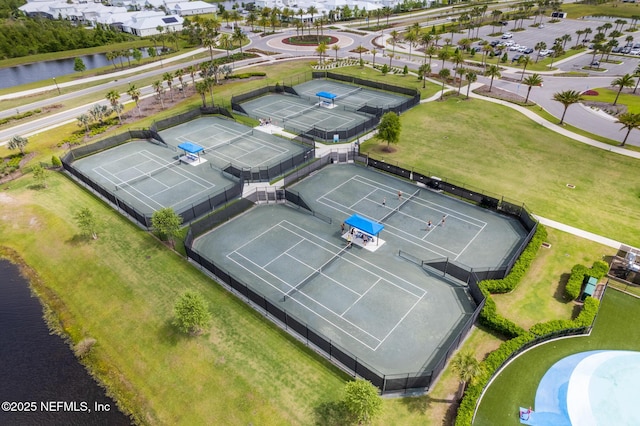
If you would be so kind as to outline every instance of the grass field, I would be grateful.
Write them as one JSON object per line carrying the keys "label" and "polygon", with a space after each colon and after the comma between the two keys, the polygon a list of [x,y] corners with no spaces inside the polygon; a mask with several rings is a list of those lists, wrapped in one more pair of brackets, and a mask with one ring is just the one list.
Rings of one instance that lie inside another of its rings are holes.
{"label": "grass field", "polygon": [[626,18],[629,22],[633,16],[640,15],[640,6],[635,3],[625,3],[618,1],[599,4],[585,4],[579,3],[563,4],[561,10],[568,13],[568,18],[573,19],[578,19],[587,16],[611,16],[613,17]]}
{"label": "grass field", "polygon": [[545,372],[556,362],[569,355],[585,351],[601,349],[640,350],[640,342],[637,329],[630,331],[630,325],[636,326],[640,321],[640,300],[612,289],[608,289],[600,309],[595,326],[590,336],[565,339],[549,342],[533,349],[520,356],[505,369],[490,386],[480,404],[474,425],[479,426],[489,425],[493,426],[518,424],[517,412],[519,406],[533,406],[537,387]]}
{"label": "grass field", "polygon": [[[640,206],[640,183],[630,177],[636,175],[640,161],[581,144],[547,129],[509,108],[480,100],[464,101],[454,97],[445,101],[421,105],[402,115],[402,130],[400,143],[395,146],[396,152],[389,154],[384,151],[385,145],[374,138],[363,144],[361,150],[373,153],[375,157],[451,181],[459,185],[467,185],[523,202],[536,214],[619,240],[634,246],[640,245],[640,231],[635,224],[635,216]],[[574,184],[576,189],[568,189],[567,184]]]}
{"label": "grass field", "polygon": [[[633,88],[625,89],[621,92],[617,102],[618,105],[623,105],[627,106],[629,112],[636,114],[640,113],[640,97],[631,93]],[[618,92],[617,88],[613,89],[609,88],[596,88],[591,90],[598,91],[598,96],[584,96],[586,101],[603,102],[613,104],[614,101]],[[623,137],[626,132],[621,132]]]}

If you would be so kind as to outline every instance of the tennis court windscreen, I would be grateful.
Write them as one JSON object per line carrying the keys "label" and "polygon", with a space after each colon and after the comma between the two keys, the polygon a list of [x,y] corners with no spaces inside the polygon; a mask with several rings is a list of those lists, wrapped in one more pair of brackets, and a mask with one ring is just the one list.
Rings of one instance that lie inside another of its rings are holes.
{"label": "tennis court windscreen", "polygon": [[177,166],[181,164],[181,160],[177,160],[177,161],[164,165],[156,169],[144,173],[139,176],[133,178],[118,184],[116,184],[115,189],[118,190],[127,188],[141,181],[151,178],[151,177],[160,173],[166,170]]}
{"label": "tennis court windscreen", "polygon": [[288,297],[290,297],[298,292],[311,281],[316,278],[319,274],[323,273],[329,265],[330,265],[336,260],[343,255],[343,253],[348,249],[345,247],[336,254],[326,262],[314,271],[293,288],[286,292],[283,298],[283,301],[286,301]]}
{"label": "tennis court windscreen", "polygon": [[402,208],[403,206],[409,202],[416,196],[420,193],[420,192],[419,188],[415,193],[412,194],[403,201],[395,208],[390,211],[392,212],[387,213],[384,217],[379,220],[379,222],[382,222],[388,219]]}

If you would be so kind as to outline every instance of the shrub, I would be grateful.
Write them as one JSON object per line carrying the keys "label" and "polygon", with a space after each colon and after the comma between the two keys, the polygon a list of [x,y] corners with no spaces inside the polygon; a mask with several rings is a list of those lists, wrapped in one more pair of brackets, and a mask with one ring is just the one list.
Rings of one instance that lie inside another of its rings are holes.
{"label": "shrub", "polygon": [[565,287],[565,296],[571,300],[575,300],[579,296],[586,276],[592,276],[599,280],[607,274],[609,266],[606,262],[596,260],[590,269],[583,265],[577,264],[572,268],[571,275]]}
{"label": "shrub", "polygon": [[52,166],[55,167],[61,167],[62,165],[62,163],[59,157],[55,155],[53,155],[51,159]]}
{"label": "shrub", "polygon": [[85,338],[76,344],[74,348],[74,352],[77,357],[81,359],[85,357],[90,353],[92,348],[97,341],[93,338]]}
{"label": "shrub", "polygon": [[600,94],[597,91],[593,90],[587,90],[582,93],[583,96],[597,96]]}

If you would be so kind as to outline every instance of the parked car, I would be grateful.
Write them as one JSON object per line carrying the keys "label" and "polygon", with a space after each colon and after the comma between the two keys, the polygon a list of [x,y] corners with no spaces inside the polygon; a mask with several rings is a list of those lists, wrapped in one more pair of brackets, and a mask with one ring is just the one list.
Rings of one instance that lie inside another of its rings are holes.
{"label": "parked car", "polygon": [[508,33],[504,33],[501,37],[503,39],[509,39],[513,38],[513,35],[511,33],[507,32]]}
{"label": "parked car", "polygon": [[622,51],[622,47],[618,46],[612,49],[612,53],[620,53]]}
{"label": "parked car", "polygon": [[631,47],[624,47],[621,51],[621,53],[625,54],[629,54],[632,49]]}
{"label": "parked car", "polygon": [[525,48],[527,49],[523,50],[523,53],[528,54],[530,54],[534,52],[534,49],[530,48]]}
{"label": "parked car", "polygon": [[640,49],[634,49],[636,48],[632,49],[629,53],[632,55],[640,55]]}
{"label": "parked car", "polygon": [[595,61],[591,62],[590,66],[593,67],[598,67],[600,66],[600,62],[598,61]]}
{"label": "parked car", "polygon": [[516,62],[520,60],[524,55],[520,54],[515,55],[512,59],[512,62]]}
{"label": "parked car", "polygon": [[512,45],[507,49],[511,51],[516,51],[522,47],[518,44],[514,44]]}
{"label": "parked car", "polygon": [[552,51],[548,49],[544,49],[540,51],[540,56],[547,56],[551,54],[552,52]]}
{"label": "parked car", "polygon": [[515,43],[514,41],[510,40],[502,43],[507,47],[513,46]]}

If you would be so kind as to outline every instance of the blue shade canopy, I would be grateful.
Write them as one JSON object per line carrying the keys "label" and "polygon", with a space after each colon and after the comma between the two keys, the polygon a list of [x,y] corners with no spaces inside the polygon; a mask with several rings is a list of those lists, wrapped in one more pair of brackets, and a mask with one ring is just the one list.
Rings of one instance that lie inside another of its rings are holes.
{"label": "blue shade canopy", "polygon": [[369,219],[363,217],[357,214],[354,214],[345,221],[346,224],[350,226],[360,230],[372,236],[376,236],[384,229],[384,225],[378,223]]}
{"label": "blue shade canopy", "polygon": [[199,152],[203,151],[204,148],[201,146],[191,142],[184,142],[180,144],[179,143],[178,148],[183,150],[188,153],[195,154],[199,153]]}
{"label": "blue shade canopy", "polygon": [[321,92],[316,93],[316,96],[324,98],[333,100],[334,99],[338,96],[337,95],[329,92],[323,91],[319,91]]}

